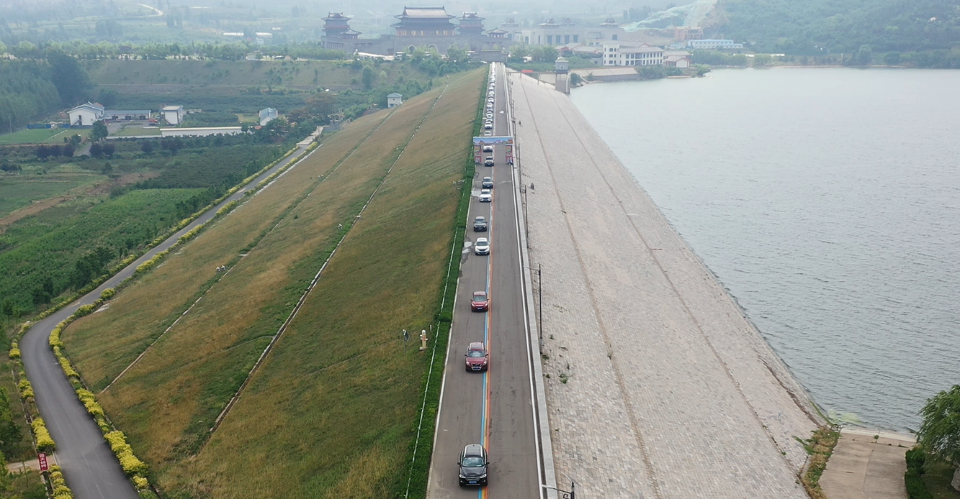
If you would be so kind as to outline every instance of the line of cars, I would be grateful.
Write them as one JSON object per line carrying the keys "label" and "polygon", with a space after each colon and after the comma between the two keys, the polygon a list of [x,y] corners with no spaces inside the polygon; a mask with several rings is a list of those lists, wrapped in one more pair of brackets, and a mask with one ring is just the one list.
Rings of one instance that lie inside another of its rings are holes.
{"label": "line of cars", "polygon": [[[488,472],[489,458],[483,444],[468,444],[463,449],[458,460],[459,474],[459,485],[464,486],[485,486],[488,482]],[[483,342],[470,342],[465,355],[465,370],[469,372],[486,372],[490,366],[490,354]],[[492,136],[494,126],[495,92],[495,75],[491,73],[485,108],[484,136]],[[487,313],[490,311],[490,297],[485,290],[473,292],[470,303],[471,311]],[[491,176],[484,176],[481,182],[481,190],[478,198],[479,202],[488,203],[492,201],[494,183]],[[474,254],[479,255],[489,255],[491,250],[488,237],[477,237],[474,243]],[[473,231],[479,233],[486,233],[489,229],[487,217],[479,215],[474,218]],[[484,159],[484,166],[491,167],[495,165],[493,145],[484,145],[482,151],[488,154]]]}

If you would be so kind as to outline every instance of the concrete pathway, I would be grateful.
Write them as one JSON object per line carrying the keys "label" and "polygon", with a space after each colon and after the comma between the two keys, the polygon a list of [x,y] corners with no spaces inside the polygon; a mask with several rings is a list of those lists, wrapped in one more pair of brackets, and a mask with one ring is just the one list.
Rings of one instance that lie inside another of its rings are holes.
{"label": "concrete pathway", "polygon": [[[12,473],[17,473],[29,470],[35,470],[39,471],[40,468],[38,459],[28,460],[30,461],[7,463],[7,469]],[[47,457],[48,466],[51,467],[58,464],[55,454],[48,454]]]}
{"label": "concrete pathway", "polygon": [[527,216],[531,266],[542,265],[544,372],[558,484],[563,489],[575,480],[577,497],[692,498],[808,498],[797,477],[808,456],[795,438],[806,439],[821,422],[800,385],[708,269],[678,235],[627,170],[569,100],[551,86],[514,74],[509,78],[517,123],[518,155]]}
{"label": "concrete pathway", "polygon": [[[903,477],[906,470],[905,452],[915,445],[915,439],[909,435],[871,432],[858,429],[846,429],[841,432],[841,437],[819,482],[823,491],[829,499],[905,499],[907,495]],[[879,439],[873,438],[879,434]]]}

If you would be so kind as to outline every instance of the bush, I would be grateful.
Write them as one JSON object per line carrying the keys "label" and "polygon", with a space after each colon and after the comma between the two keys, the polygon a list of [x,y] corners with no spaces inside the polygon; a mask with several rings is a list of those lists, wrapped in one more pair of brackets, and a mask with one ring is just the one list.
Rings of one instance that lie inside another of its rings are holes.
{"label": "bush", "polygon": [[102,300],[107,300],[115,296],[116,292],[115,288],[108,288],[103,290],[100,296],[101,301]]}
{"label": "bush", "polygon": [[31,424],[37,444],[37,450],[41,452],[51,452],[56,449],[55,443],[49,433],[42,418],[37,417]]}
{"label": "bush", "polygon": [[904,476],[904,481],[909,499],[932,499],[933,497],[928,490],[926,485],[921,477],[924,473],[925,453],[922,447],[916,446],[906,452],[905,457],[907,466],[907,470]]}
{"label": "bush", "polygon": [[85,389],[77,390],[77,395],[89,413],[93,416],[98,419],[105,417],[104,411],[100,405],[96,400],[94,394],[90,391]]}
{"label": "bush", "polygon": [[80,307],[75,311],[74,316],[78,318],[83,317],[92,313],[95,309],[95,305],[91,304],[87,305],[84,305]]}
{"label": "bush", "polygon": [[104,436],[111,448],[117,456],[124,471],[129,476],[144,475],[147,471],[147,466],[135,456],[131,447],[126,441],[125,436],[121,431],[112,431]]}
{"label": "bush", "polygon": [[50,484],[53,491],[53,499],[73,499],[72,491],[67,486],[64,478],[59,466],[54,465],[50,467]]}
{"label": "bush", "polygon": [[10,350],[8,355],[11,360],[16,360],[21,358],[21,353],[17,345],[14,341],[13,345]]}
{"label": "bush", "polygon": [[26,399],[34,397],[34,392],[31,384],[25,377],[21,377],[21,378],[18,384],[18,388],[20,393],[21,398]]}
{"label": "bush", "polygon": [[919,475],[923,475],[924,471],[925,453],[921,447],[917,446],[907,451],[905,457],[908,470],[911,469],[915,469]]}
{"label": "bush", "polygon": [[904,478],[905,484],[907,491],[907,497],[910,499],[933,499],[933,496],[929,492],[917,469],[913,468],[909,468],[906,472]]}

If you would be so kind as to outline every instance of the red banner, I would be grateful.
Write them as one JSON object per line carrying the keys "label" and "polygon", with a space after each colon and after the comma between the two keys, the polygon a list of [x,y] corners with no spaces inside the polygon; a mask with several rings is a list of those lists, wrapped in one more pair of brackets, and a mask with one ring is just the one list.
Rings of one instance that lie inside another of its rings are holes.
{"label": "red banner", "polygon": [[47,457],[45,453],[39,453],[38,456],[40,471],[44,472],[48,471],[48,466]]}

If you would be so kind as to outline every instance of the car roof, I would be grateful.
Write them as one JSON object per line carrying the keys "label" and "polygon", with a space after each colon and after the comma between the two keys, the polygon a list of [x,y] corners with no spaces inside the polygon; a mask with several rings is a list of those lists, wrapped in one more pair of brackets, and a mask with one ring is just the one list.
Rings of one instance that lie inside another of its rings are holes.
{"label": "car roof", "polygon": [[492,180],[492,177],[486,176],[488,177],[483,177],[484,182],[485,181],[488,180]]}
{"label": "car roof", "polygon": [[483,446],[479,444],[469,444],[464,447],[463,454],[465,456],[483,456],[485,453]]}
{"label": "car roof", "polygon": [[482,237],[477,239],[477,243],[484,243],[488,242],[486,237],[485,239]]}
{"label": "car roof", "polygon": [[485,217],[483,216],[476,216],[475,220],[485,220]]}
{"label": "car roof", "polygon": [[467,348],[471,350],[480,349],[480,350],[484,349],[484,343],[482,342],[471,342]]}
{"label": "car roof", "polygon": [[[473,292],[474,296],[486,296],[486,292],[481,290]],[[472,343],[471,345],[473,345]]]}

